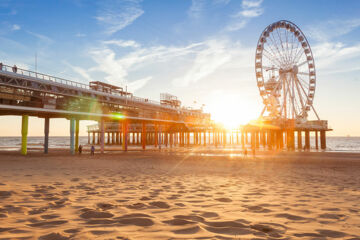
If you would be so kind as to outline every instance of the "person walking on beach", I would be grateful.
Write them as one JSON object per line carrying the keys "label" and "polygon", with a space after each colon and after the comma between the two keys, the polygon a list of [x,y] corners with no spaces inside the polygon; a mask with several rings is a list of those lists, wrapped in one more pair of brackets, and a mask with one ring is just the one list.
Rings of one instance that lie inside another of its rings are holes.
{"label": "person walking on beach", "polygon": [[91,147],[91,155],[94,155],[95,151],[95,148],[93,144]]}
{"label": "person walking on beach", "polygon": [[247,157],[247,149],[245,148],[243,152],[244,157]]}
{"label": "person walking on beach", "polygon": [[81,144],[80,143],[78,150],[79,155],[83,154],[82,153],[82,148],[83,148]]}

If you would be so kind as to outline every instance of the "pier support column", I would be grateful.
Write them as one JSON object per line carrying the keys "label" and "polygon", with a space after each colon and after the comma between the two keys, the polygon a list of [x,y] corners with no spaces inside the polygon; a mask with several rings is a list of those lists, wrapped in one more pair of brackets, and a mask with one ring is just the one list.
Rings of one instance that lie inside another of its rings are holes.
{"label": "pier support column", "polygon": [[[46,154],[48,153],[49,139],[49,119],[47,116],[45,119],[44,135],[44,153]],[[90,141],[90,138],[89,139]]]}
{"label": "pier support column", "polygon": [[71,154],[75,154],[75,135],[74,137],[75,133],[75,120],[76,119],[72,118],[70,120],[70,152]]}
{"label": "pier support column", "polygon": [[92,133],[92,142],[93,146],[95,143],[95,139],[96,139],[95,135],[95,131],[93,132]]}
{"label": "pier support column", "polygon": [[27,153],[27,142],[28,126],[28,115],[22,115],[22,127],[21,131],[22,137],[21,149],[21,153],[22,155],[26,155]]}
{"label": "pier support column", "polygon": [[154,136],[154,142],[155,148],[157,148],[158,142],[158,126],[159,125],[155,124],[155,128],[154,131],[155,129]]}
{"label": "pier support column", "polygon": [[159,151],[161,149],[162,141],[162,134],[161,130],[162,132],[161,125],[159,125],[158,128],[159,133],[158,134],[158,143]]}
{"label": "pier support column", "polygon": [[190,132],[187,132],[187,145],[189,148],[190,144]]}
{"label": "pier support column", "polygon": [[308,150],[310,149],[310,133],[307,129],[305,132],[305,149]]}
{"label": "pier support column", "polygon": [[323,130],[321,130],[320,133],[320,139],[321,149],[324,150],[326,149],[326,132]]}
{"label": "pier support column", "polygon": [[259,137],[260,133],[259,132],[255,132],[255,145],[257,149],[260,147],[260,142]]}
{"label": "pier support column", "polygon": [[318,149],[318,131],[315,131],[315,144],[317,151]]}
{"label": "pier support column", "polygon": [[292,130],[288,130],[287,133],[287,145],[288,149],[293,150],[294,148],[294,131]]}
{"label": "pier support column", "polygon": [[144,120],[142,123],[141,141],[142,145],[142,149],[145,150],[146,148],[146,124]]}
{"label": "pier support column", "polygon": [[302,132],[299,130],[297,133],[297,145],[299,150],[303,149],[302,148]]}
{"label": "pier support column", "polygon": [[245,137],[243,132],[241,132],[241,143],[243,150],[245,147]]}
{"label": "pier support column", "polygon": [[127,151],[128,147],[128,123],[126,120],[122,122],[122,149],[125,151]]}
{"label": "pier support column", "polygon": [[204,140],[204,146],[206,146],[206,132],[204,130],[203,134]]}
{"label": "pier support column", "polygon": [[89,145],[91,141],[90,138],[90,132],[88,132],[88,143]]}
{"label": "pier support column", "polygon": [[79,130],[80,124],[79,119],[76,119],[75,124],[75,151],[77,154],[79,147]]}
{"label": "pier support column", "polygon": [[251,136],[251,149],[255,149],[256,145],[256,143],[255,136],[256,136],[255,132],[251,132],[250,134],[251,134],[250,138]]}
{"label": "pier support column", "polygon": [[100,152],[103,153],[104,153],[104,144],[105,140],[104,125],[104,121],[102,118],[100,121]]}

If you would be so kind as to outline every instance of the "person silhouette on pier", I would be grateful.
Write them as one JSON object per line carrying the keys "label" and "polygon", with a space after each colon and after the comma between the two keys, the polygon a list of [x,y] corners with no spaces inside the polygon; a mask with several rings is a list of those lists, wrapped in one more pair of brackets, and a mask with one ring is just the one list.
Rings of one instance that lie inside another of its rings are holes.
{"label": "person silhouette on pier", "polygon": [[83,146],[80,144],[78,148],[78,152],[80,156],[82,154],[82,150]]}
{"label": "person silhouette on pier", "polygon": [[94,155],[95,151],[95,148],[93,144],[91,147],[91,153],[90,151],[91,155]]}
{"label": "person silhouette on pier", "polygon": [[12,68],[13,72],[16,73],[17,73],[17,69],[18,69],[16,65],[15,64]]}

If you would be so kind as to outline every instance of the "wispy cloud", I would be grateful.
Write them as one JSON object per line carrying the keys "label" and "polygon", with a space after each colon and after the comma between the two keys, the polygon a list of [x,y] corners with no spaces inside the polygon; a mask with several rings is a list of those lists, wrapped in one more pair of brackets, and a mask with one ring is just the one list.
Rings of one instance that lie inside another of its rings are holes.
{"label": "wispy cloud", "polygon": [[236,31],[241,29],[245,27],[252,17],[253,18],[258,17],[262,15],[264,13],[264,9],[261,6],[263,0],[243,0],[242,2],[241,9],[239,12],[232,16],[232,19],[230,23],[226,26],[225,30],[228,31]]}
{"label": "wispy cloud", "polygon": [[325,42],[317,44],[312,47],[315,59],[316,67],[319,70],[324,74],[338,73],[343,72],[347,72],[357,70],[359,70],[360,62],[360,45],[359,43],[352,45],[346,45],[340,42]]}
{"label": "wispy cloud", "polygon": [[88,36],[85,34],[81,33],[77,33],[75,36],[79,38],[82,38]]}
{"label": "wispy cloud", "polygon": [[[91,72],[100,72],[105,74],[105,80],[110,83],[118,85],[128,85],[134,91],[142,87],[153,78],[150,75],[146,76],[142,78],[130,81],[129,78],[129,73],[137,69],[157,63],[170,61],[171,59],[189,54],[197,51],[195,50],[202,44],[191,44],[184,47],[161,46],[163,45],[148,47],[141,47],[141,45],[133,41],[117,40],[112,40],[110,41],[105,41],[103,45],[89,51],[91,57],[96,64],[97,65],[90,69]],[[118,54],[116,49],[112,49],[113,45],[124,47],[132,47],[127,54]]]}
{"label": "wispy cloud", "polygon": [[197,52],[195,59],[192,64],[192,67],[186,72],[184,76],[174,79],[173,82],[176,86],[187,86],[191,83],[194,83],[204,78],[215,71],[221,66],[226,63],[231,59],[231,55],[227,51],[224,42],[213,40],[211,40],[204,43],[203,49]]}
{"label": "wispy cloud", "polygon": [[12,30],[15,31],[22,29],[21,28],[19,25],[15,24],[12,25]]}
{"label": "wispy cloud", "polygon": [[264,0],[243,0],[242,2],[242,6],[244,9],[253,8],[257,8],[261,7],[261,5],[263,1]]}
{"label": "wispy cloud", "polygon": [[65,65],[66,65],[71,68],[74,72],[78,74],[84,79],[85,79],[90,82],[93,81],[93,80],[90,75],[89,73],[90,72],[85,69],[78,66],[76,66],[72,65],[66,61],[64,61]]}
{"label": "wispy cloud", "polygon": [[335,20],[334,19],[318,23],[312,23],[309,27],[305,28],[305,30],[308,36],[318,41],[328,41],[334,38],[342,36],[347,34],[360,27],[360,18],[355,18],[357,19],[351,19],[343,20],[339,19]]}
{"label": "wispy cloud", "polygon": [[53,39],[50,38],[44,35],[37,33],[29,31],[25,31],[29,34],[35,37],[41,41],[45,43],[50,44],[54,42]]}
{"label": "wispy cloud", "polygon": [[140,44],[132,40],[107,40],[109,41],[104,41],[102,42],[106,45],[113,45],[121,47],[129,47],[136,48],[140,47]]}
{"label": "wispy cloud", "polygon": [[188,11],[188,15],[192,18],[194,18],[196,19],[201,17],[203,10],[203,9],[205,5],[205,0],[192,0],[191,5]]}
{"label": "wispy cloud", "polygon": [[96,17],[99,23],[103,24],[105,27],[105,32],[110,35],[115,33],[123,29],[131,24],[144,13],[143,9],[142,9],[140,4],[142,0],[107,0],[105,1],[101,1],[102,6],[101,6],[97,16]]}

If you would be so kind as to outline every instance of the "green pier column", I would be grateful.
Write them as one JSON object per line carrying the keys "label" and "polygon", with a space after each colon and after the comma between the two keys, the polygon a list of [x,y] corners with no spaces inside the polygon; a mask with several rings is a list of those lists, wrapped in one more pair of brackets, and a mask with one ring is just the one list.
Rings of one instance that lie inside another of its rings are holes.
{"label": "green pier column", "polygon": [[47,116],[45,119],[44,135],[44,153],[47,154],[48,152],[49,135],[49,120],[50,120]]}
{"label": "green pier column", "polygon": [[79,119],[76,119],[75,130],[75,152],[78,152],[79,146]]}
{"label": "green pier column", "polygon": [[74,137],[75,131],[75,120],[76,119],[72,118],[70,120],[70,152],[71,154],[75,154],[75,135]]}
{"label": "green pier column", "polygon": [[100,122],[100,152],[103,153],[104,153],[104,145],[105,139],[104,124],[104,119],[101,119]]}
{"label": "green pier column", "polygon": [[22,128],[21,132],[22,136],[21,153],[23,155],[27,155],[27,142],[28,126],[28,115],[22,115]]}

